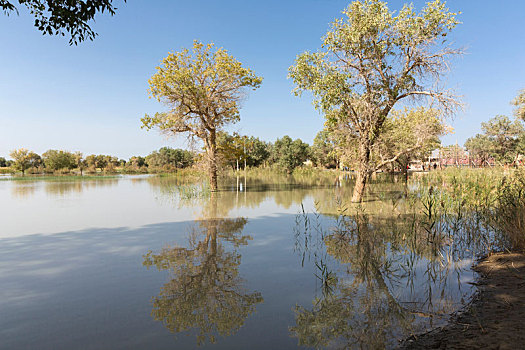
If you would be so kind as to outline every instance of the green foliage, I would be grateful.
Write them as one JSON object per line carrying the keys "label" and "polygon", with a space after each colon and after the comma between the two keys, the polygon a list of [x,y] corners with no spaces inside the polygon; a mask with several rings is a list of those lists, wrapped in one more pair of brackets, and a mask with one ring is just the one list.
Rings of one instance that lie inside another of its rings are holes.
{"label": "green foliage", "polygon": [[156,128],[170,135],[185,133],[191,138],[195,137],[203,141],[206,151],[207,166],[210,179],[211,191],[217,191],[217,133],[227,126],[240,120],[239,105],[245,95],[247,89],[257,89],[262,82],[262,78],[255,75],[253,71],[245,67],[225,50],[221,48],[215,48],[213,44],[204,45],[196,40],[193,45],[193,50],[184,49],[179,52],[171,53],[162,61],[162,65],[156,68],[157,72],[149,79],[150,95],[169,108],[167,112],[156,113],[152,116],[147,115],[141,119],[143,126],[147,129]]}
{"label": "green foliage", "polygon": [[476,136],[468,138],[465,143],[465,147],[469,153],[469,156],[474,159],[479,159],[482,165],[487,164],[492,155],[493,144],[491,139],[487,135],[481,134],[476,134]]}
{"label": "green foliage", "polygon": [[263,79],[257,76],[250,69],[242,67],[241,63],[231,56],[222,48],[215,49],[213,44],[205,45],[195,40],[192,53],[187,49],[169,54],[162,62],[161,66],[157,67],[157,72],[149,79],[150,95],[171,109],[167,112],[157,113],[153,116],[146,115],[142,120],[143,126],[148,129],[155,127],[172,133],[189,132],[198,137],[204,139],[206,132],[211,129],[219,130],[225,125],[236,122],[240,119],[239,110],[239,104],[243,90],[247,88],[257,89],[260,85]]}
{"label": "green foliage", "polygon": [[276,140],[272,147],[270,160],[286,170],[290,173],[297,167],[301,166],[309,157],[309,145],[303,142],[300,139],[292,140],[288,135]]}
{"label": "green foliage", "polygon": [[[44,35],[60,35],[64,36],[66,32],[70,37],[69,43],[75,45],[87,39],[92,40],[98,35],[91,28],[88,23],[93,20],[96,14],[106,12],[114,15],[117,8],[112,4],[113,0],[70,0],[66,1],[26,0],[16,0],[19,4],[25,6],[35,18],[34,25]],[[14,11],[18,12],[13,0],[0,0],[0,7],[7,15]]]}
{"label": "green foliage", "polygon": [[142,167],[147,166],[146,159],[145,157],[137,156],[132,156],[126,164],[128,166],[138,167]]}
{"label": "green foliage", "polygon": [[42,163],[41,157],[37,154],[33,152],[27,150],[27,149],[22,148],[12,151],[10,154],[11,158],[13,158],[13,162],[12,166],[15,170],[20,171],[24,174],[27,169],[31,168],[35,168],[39,167]]}
{"label": "green foliage", "polygon": [[525,121],[525,89],[524,89],[519,92],[517,97],[512,101],[512,104],[517,107],[516,108],[514,112],[515,117],[522,120],[523,121]]}
{"label": "green foliage", "polygon": [[[329,120],[337,114],[350,114],[352,107],[356,108],[355,113],[367,106],[360,106],[360,102],[365,103],[364,99],[374,103],[370,108],[378,109],[389,105],[411,94],[423,92],[423,79],[431,74],[440,74],[442,67],[441,58],[456,52],[447,49],[443,51],[438,49],[445,47],[446,34],[459,23],[455,18],[457,14],[449,12],[440,0],[429,2],[418,16],[412,5],[405,5],[396,17],[389,9],[386,3],[377,0],[353,1],[343,12],[345,19],[336,19],[323,41],[323,51],[316,53],[305,52],[297,57],[295,66],[291,67],[289,71],[290,76],[298,86],[294,91],[298,94],[305,90],[311,90],[315,97],[315,106],[325,112]],[[440,50],[432,53],[433,48]]]}
{"label": "green foliage", "polygon": [[268,159],[270,155],[270,149],[271,145],[268,143],[263,141],[258,138],[252,136],[247,139],[247,165],[253,167],[257,167],[263,165]]}
{"label": "green foliage", "polygon": [[0,157],[0,167],[7,167],[7,161],[4,157]]}
{"label": "green foliage", "polygon": [[247,166],[253,167],[260,166],[270,157],[269,144],[253,136],[242,136],[235,132],[231,135],[222,131],[217,134],[217,150],[223,164],[224,165],[232,166],[230,167],[235,170],[238,166],[243,169],[245,161]]}
{"label": "green foliage", "polygon": [[66,169],[70,170],[77,167],[77,160],[74,154],[70,152],[59,150],[47,150],[43,155],[45,167],[50,170],[57,171],[62,169]]}
{"label": "green foliage", "polygon": [[482,124],[482,129],[487,138],[490,142],[490,147],[489,152],[496,160],[502,163],[509,163],[514,161],[519,153],[518,146],[520,136],[524,134],[525,130],[520,121],[512,121],[506,116],[499,115]]}
{"label": "green foliage", "polygon": [[100,155],[90,154],[85,159],[85,165],[89,168],[91,172],[95,172],[96,169],[107,170],[112,170],[119,165],[119,161],[117,157],[108,155]]}
{"label": "green foliage", "polygon": [[331,168],[338,168],[337,153],[337,149],[336,144],[331,136],[331,133],[327,129],[320,131],[316,134],[311,150],[312,159],[316,165],[320,167]]}
{"label": "green foliage", "polygon": [[446,36],[458,23],[455,13],[449,12],[441,0],[430,1],[418,15],[412,5],[404,5],[396,16],[388,8],[386,3],[378,0],[353,1],[343,12],[345,19],[336,19],[323,39],[322,50],[315,53],[306,52],[296,57],[295,65],[289,68],[289,75],[296,84],[295,93],[299,96],[304,90],[313,93],[315,107],[324,113],[329,128],[348,136],[342,146],[355,150],[358,161],[358,184],[354,189],[354,201],[361,201],[368,178],[376,170],[369,152],[388,129],[386,123],[390,112],[399,102],[409,98],[414,100],[423,99],[430,100],[449,113],[459,106],[456,98],[447,91],[436,89],[438,79],[448,71],[447,58],[462,51],[448,47]]}
{"label": "green foliage", "polygon": [[389,162],[393,159],[405,167],[408,162],[412,160],[425,159],[431,151],[437,148],[441,145],[440,137],[446,134],[449,130],[441,117],[440,112],[436,110],[420,107],[415,109],[405,109],[401,111],[393,111],[386,120],[384,125],[385,131],[378,140],[373,156],[378,164],[385,164],[385,160]]}
{"label": "green foliage", "polygon": [[[193,165],[194,161],[194,156],[192,152],[186,150],[169,148],[170,147],[163,147],[158,150],[151,153],[145,158],[145,162],[149,167],[170,168],[185,168]],[[133,158],[129,160],[133,162],[138,166],[144,166],[144,158],[138,157]]]}
{"label": "green foliage", "polygon": [[235,169],[239,166],[243,167],[244,160],[246,160],[246,155],[245,148],[246,138],[241,136],[237,133],[229,134],[226,132],[222,131],[217,134],[217,151],[220,157],[221,162],[223,166],[229,166],[233,169]]}

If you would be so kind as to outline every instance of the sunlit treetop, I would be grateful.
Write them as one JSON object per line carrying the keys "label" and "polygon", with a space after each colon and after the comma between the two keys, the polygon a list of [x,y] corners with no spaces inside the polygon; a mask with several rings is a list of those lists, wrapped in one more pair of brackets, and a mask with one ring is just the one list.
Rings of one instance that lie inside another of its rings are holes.
{"label": "sunlit treetop", "polygon": [[213,130],[219,131],[225,125],[240,121],[239,106],[249,88],[254,89],[258,88],[262,82],[262,78],[257,76],[251,69],[246,68],[223,48],[217,48],[211,43],[206,45],[195,40],[192,50],[184,49],[178,52],[170,53],[157,68],[157,72],[149,79],[150,95],[169,107],[169,111],[142,118],[143,126],[149,129],[156,127],[164,131],[173,133],[188,132],[200,138],[204,138],[204,134]]}
{"label": "sunlit treetop", "polygon": [[363,99],[374,104],[378,108],[390,109],[395,103],[407,97],[429,97],[434,99],[447,109],[455,107],[457,103],[447,91],[436,89],[435,83],[448,71],[447,57],[461,53],[461,49],[453,49],[448,45],[447,34],[460,22],[456,19],[457,13],[449,12],[444,2],[437,0],[429,2],[418,14],[412,4],[405,4],[398,14],[389,10],[386,3],[378,0],[353,1],[343,12],[344,17],[335,20],[323,40],[322,49],[316,53],[306,52],[298,56],[295,65],[290,68],[290,76],[298,86],[294,91],[298,95],[305,90],[310,90],[314,94],[316,107],[327,113],[342,107],[355,109],[357,113],[364,112]]}

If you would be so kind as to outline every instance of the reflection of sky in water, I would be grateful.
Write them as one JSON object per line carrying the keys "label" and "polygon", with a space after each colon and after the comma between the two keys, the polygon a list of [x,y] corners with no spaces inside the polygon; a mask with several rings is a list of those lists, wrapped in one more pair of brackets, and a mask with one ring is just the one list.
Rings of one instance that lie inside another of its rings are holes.
{"label": "reflection of sky in water", "polygon": [[[14,237],[32,234],[50,234],[58,232],[82,230],[88,228],[100,228],[139,227],[143,225],[166,222],[176,222],[197,219],[200,213],[198,203],[194,206],[188,205],[181,206],[169,197],[171,193],[162,191],[162,185],[143,178],[126,177],[122,179],[107,179],[63,182],[41,181],[0,181],[0,211],[2,215],[2,226],[0,230],[0,237]],[[288,207],[274,200],[271,195],[257,193],[257,202],[255,206],[246,199],[251,193],[242,192],[228,198],[238,206],[232,207],[227,215],[251,218],[268,215],[276,215],[282,213],[297,213],[297,207]],[[313,206],[311,198],[305,198],[305,205]]]}
{"label": "reflection of sky in water", "polygon": [[[349,293],[354,279],[351,264],[342,264],[327,254],[323,241],[312,236],[302,265],[302,252],[294,233],[302,202],[307,212],[312,212],[315,202],[322,212],[335,212],[333,201],[334,193],[346,194],[335,190],[333,184],[312,189],[301,186],[284,186],[275,182],[270,186],[247,182],[248,192],[224,192],[217,195],[217,207],[210,207],[209,199],[196,197],[179,202],[180,194],[169,180],[126,177],[123,178],[80,182],[0,182],[0,207],[3,222],[0,236],[0,348],[70,349],[82,344],[82,348],[194,348],[196,331],[174,335],[151,317],[152,297],[159,295],[159,289],[170,280],[171,273],[142,267],[144,253],[151,251],[159,253],[166,245],[187,247],[189,234],[195,226],[194,219],[205,219],[214,212],[218,217],[249,218],[241,233],[253,238],[237,248],[226,242],[221,242],[226,252],[238,252],[241,260],[238,270],[245,290],[259,292],[264,300],[244,321],[243,326],[231,337],[218,337],[218,348],[280,348],[297,347],[298,341],[289,329],[296,325],[295,305],[311,310],[314,298],[323,296],[317,263],[320,255],[341,280],[335,295]],[[426,302],[427,280],[425,260],[419,260],[415,266],[414,288],[407,287],[407,278],[399,278],[394,285],[385,278],[390,294],[402,305],[416,309],[416,303]],[[440,282],[445,288],[445,298],[454,304],[450,311],[458,306],[462,297],[470,295],[473,275],[468,269],[472,261],[466,260],[461,265],[467,272],[460,273],[461,291],[458,287],[458,276],[452,273]],[[354,300],[359,310],[368,290],[361,285],[355,292]],[[309,215],[312,223],[319,220],[326,229],[334,219]],[[441,290],[434,285],[432,294],[435,305],[440,304]],[[428,324],[428,316],[422,313],[418,317]],[[359,322],[364,316],[357,315],[354,321]],[[388,206],[378,211],[389,212]]]}

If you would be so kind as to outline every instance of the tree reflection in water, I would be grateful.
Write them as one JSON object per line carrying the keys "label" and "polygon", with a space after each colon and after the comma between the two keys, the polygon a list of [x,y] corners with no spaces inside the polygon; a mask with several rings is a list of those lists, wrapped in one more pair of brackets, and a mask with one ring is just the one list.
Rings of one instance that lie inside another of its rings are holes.
{"label": "tree reflection in water", "polygon": [[289,329],[302,346],[338,348],[391,348],[398,344],[398,340],[433,326],[436,320],[443,321],[460,306],[462,297],[461,270],[469,267],[472,258],[480,249],[483,237],[472,235],[472,230],[483,230],[474,224],[478,221],[474,218],[454,213],[446,215],[426,215],[413,200],[400,198],[389,202],[384,200],[376,202],[381,208],[354,207],[352,216],[342,212],[332,218],[332,223],[327,225],[325,216],[300,214],[296,223],[296,248],[303,262],[307,259],[312,260],[317,271],[315,275],[320,282],[320,295],[314,299],[312,308],[296,305],[296,325]]}
{"label": "tree reflection in water", "polygon": [[[264,300],[259,292],[250,292],[245,289],[238,270],[242,256],[234,249],[247,244],[251,237],[241,233],[247,222],[245,218],[228,219],[216,217],[217,209],[217,199],[213,193],[203,212],[206,219],[196,221],[190,234],[188,247],[167,247],[157,254],[150,251],[145,255],[143,265],[147,267],[155,266],[159,270],[167,270],[171,272],[171,279],[160,289],[160,294],[152,299],[153,304],[152,317],[158,321],[162,321],[171,332],[178,333],[193,329],[197,331],[197,341],[199,345],[209,342],[215,343],[217,335],[224,336],[232,335],[243,325],[246,318],[255,311],[255,306]],[[224,243],[231,244],[230,250]]]}

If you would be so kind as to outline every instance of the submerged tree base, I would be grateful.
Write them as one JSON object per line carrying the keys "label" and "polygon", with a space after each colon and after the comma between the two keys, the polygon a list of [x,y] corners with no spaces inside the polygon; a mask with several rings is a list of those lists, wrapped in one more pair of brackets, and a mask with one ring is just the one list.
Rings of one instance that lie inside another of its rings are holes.
{"label": "submerged tree base", "polygon": [[482,275],[477,282],[479,292],[470,304],[465,307],[462,312],[454,316],[449,325],[434,330],[425,334],[411,337],[402,344],[401,349],[450,349],[515,349],[525,344],[525,334],[523,330],[523,321],[525,317],[525,254],[513,253],[499,253],[482,260],[474,269]]}

